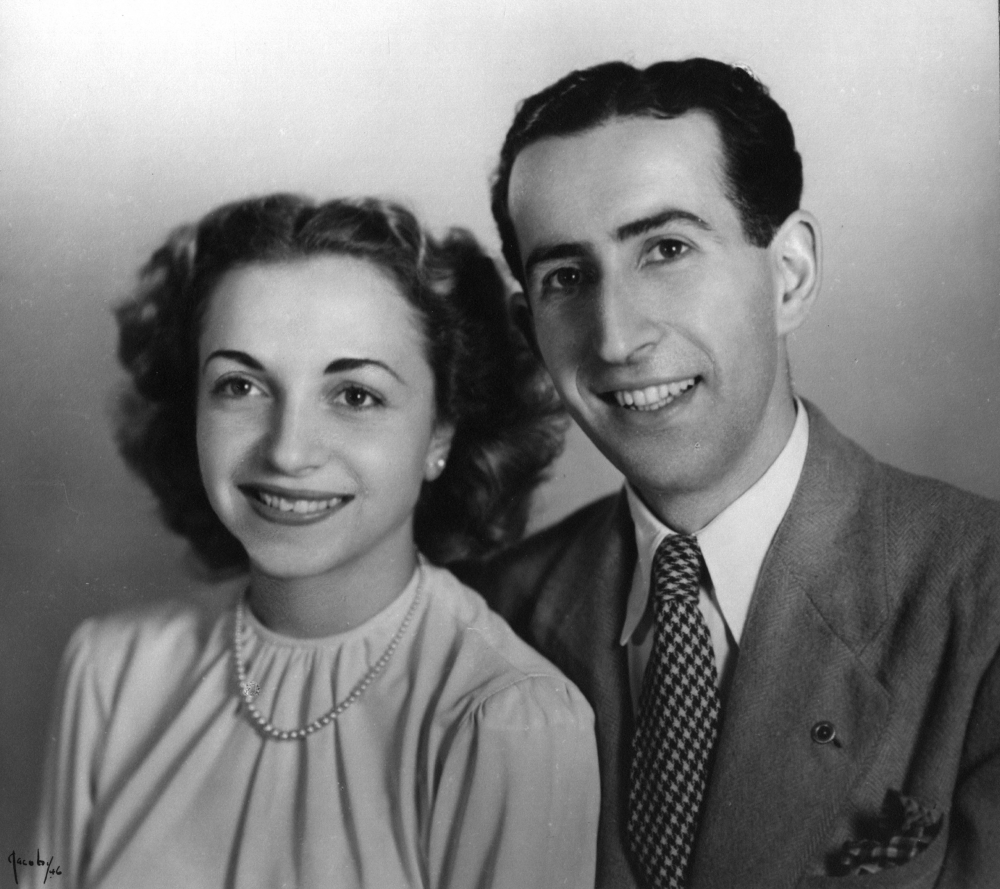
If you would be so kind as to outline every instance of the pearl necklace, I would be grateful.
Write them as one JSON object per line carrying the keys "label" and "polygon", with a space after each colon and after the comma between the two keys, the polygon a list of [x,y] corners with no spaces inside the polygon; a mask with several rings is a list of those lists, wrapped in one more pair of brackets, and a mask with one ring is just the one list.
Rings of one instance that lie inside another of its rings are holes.
{"label": "pearl necklace", "polygon": [[423,568],[420,564],[417,587],[413,600],[399,627],[381,656],[343,701],[335,705],[324,714],[302,727],[290,729],[279,729],[264,716],[252,702],[253,695],[242,656],[242,638],[244,625],[244,605],[242,597],[237,605],[234,626],[233,653],[237,685],[243,704],[257,728],[264,736],[276,740],[300,740],[333,722],[349,707],[360,698],[365,691],[384,669],[410,624],[419,604],[424,578]]}

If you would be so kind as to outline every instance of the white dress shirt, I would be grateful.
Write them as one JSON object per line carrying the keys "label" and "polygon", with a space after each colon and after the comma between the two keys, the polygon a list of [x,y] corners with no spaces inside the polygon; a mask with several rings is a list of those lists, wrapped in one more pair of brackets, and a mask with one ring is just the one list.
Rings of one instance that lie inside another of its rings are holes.
{"label": "white dress shirt", "polygon": [[[769,545],[788,508],[802,471],[808,443],[808,418],[804,405],[796,399],[796,420],[791,434],[783,450],[760,479],[695,535],[702,551],[708,574],[700,586],[699,607],[708,625],[714,651],[720,691],[724,696],[729,683],[754,588]],[[653,615],[648,605],[652,563],[656,549],[666,536],[675,532],[663,524],[642,501],[631,486],[626,485],[627,497],[636,535],[637,559],[620,641],[628,647],[630,680],[633,704],[637,707],[643,677],[653,643]]]}

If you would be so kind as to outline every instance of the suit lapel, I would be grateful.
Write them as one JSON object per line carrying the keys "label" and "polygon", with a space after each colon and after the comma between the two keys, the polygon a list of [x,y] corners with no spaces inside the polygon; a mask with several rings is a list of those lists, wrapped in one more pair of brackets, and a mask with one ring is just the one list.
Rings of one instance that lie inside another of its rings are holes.
{"label": "suit lapel", "polygon": [[[873,481],[869,458],[836,433],[815,409],[810,410],[810,445],[799,486],[763,564],[741,640],[733,683],[726,703],[695,856],[691,888],[743,885],[792,886],[811,862],[822,861],[830,829],[859,773],[873,756],[888,716],[890,697],[860,659],[865,640],[885,615],[885,585],[879,553],[883,525],[862,518]],[[835,741],[822,744],[813,739],[813,726],[825,721],[835,726]]]}

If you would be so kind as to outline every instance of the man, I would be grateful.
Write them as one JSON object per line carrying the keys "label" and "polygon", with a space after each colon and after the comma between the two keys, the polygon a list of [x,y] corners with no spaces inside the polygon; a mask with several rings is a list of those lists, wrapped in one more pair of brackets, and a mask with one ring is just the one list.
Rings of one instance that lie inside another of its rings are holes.
{"label": "man", "polygon": [[624,491],[583,508],[470,578],[519,631],[576,681],[595,708],[602,773],[599,886],[771,887],[828,885],[822,877],[865,874],[858,886],[1000,886],[1000,508],[995,504],[876,462],[793,392],[784,338],[805,319],[820,286],[820,236],[816,219],[800,209],[801,163],[787,116],[749,72],[707,59],[634,67],[616,62],[573,73],[523,103],[507,136],[492,194],[508,265],[523,287],[519,313],[573,418],[628,480]]}

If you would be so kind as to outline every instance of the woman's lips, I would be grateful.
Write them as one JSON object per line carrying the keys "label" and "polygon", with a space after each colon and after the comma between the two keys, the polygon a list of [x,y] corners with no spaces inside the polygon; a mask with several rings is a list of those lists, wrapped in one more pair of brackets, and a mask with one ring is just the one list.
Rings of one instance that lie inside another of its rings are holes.
{"label": "woman's lips", "polygon": [[352,495],[289,491],[282,491],[272,488],[265,488],[252,485],[240,485],[240,489],[247,498],[254,511],[268,520],[289,524],[306,524],[322,520],[338,510],[352,499]]}

